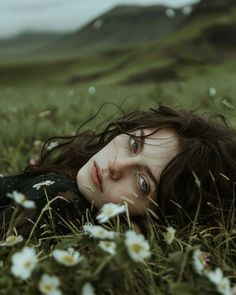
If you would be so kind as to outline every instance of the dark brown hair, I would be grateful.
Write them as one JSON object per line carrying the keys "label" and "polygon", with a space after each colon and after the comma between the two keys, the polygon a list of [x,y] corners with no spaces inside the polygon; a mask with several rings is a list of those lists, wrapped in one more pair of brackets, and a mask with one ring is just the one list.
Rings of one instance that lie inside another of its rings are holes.
{"label": "dark brown hair", "polygon": [[[108,143],[116,136],[122,133],[128,133],[136,129],[145,128],[152,128],[157,131],[163,128],[172,128],[179,138],[180,146],[180,151],[177,156],[172,159],[162,172],[157,194],[157,214],[160,218],[160,222],[171,221],[180,226],[193,221],[197,215],[201,221],[214,223],[219,218],[218,212],[222,218],[220,222],[224,222],[234,214],[234,189],[236,181],[236,131],[228,126],[223,115],[199,116],[196,111],[176,110],[160,104],[157,108],[152,108],[147,111],[134,111],[108,124],[102,132],[86,131],[82,132],[78,131],[75,136],[49,138],[45,143],[41,153],[39,163],[25,168],[25,173],[44,173],[53,171],[75,179],[79,168],[83,166],[91,157]],[[61,143],[51,150],[46,149],[49,142],[57,140]],[[142,222],[140,218],[136,217],[136,221]]]}

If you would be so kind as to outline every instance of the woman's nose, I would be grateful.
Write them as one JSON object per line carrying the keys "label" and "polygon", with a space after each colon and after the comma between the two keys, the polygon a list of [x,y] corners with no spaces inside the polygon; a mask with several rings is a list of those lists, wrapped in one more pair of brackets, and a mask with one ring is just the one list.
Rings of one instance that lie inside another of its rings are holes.
{"label": "woman's nose", "polygon": [[127,159],[128,160],[124,159],[120,160],[115,159],[113,160],[109,160],[108,165],[109,174],[112,179],[116,180],[120,179],[125,171],[132,165],[131,161]]}

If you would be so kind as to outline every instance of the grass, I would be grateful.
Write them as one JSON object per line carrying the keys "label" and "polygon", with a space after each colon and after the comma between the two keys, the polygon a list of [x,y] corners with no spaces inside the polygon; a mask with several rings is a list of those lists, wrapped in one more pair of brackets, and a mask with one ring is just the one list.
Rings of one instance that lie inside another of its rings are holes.
{"label": "grass", "polygon": [[[152,232],[149,238],[152,256],[143,263],[136,263],[130,258],[124,243],[125,233],[129,228],[128,223],[122,227],[117,227],[117,219],[104,226],[121,233],[116,242],[118,249],[117,253],[114,257],[103,251],[98,244],[98,240],[89,237],[81,230],[72,231],[69,236],[57,236],[49,226],[49,236],[38,240],[33,238],[28,241],[25,240],[11,247],[0,247],[0,253],[3,264],[0,270],[1,276],[0,285],[2,294],[39,294],[39,283],[43,273],[57,276],[60,280],[60,290],[65,294],[80,294],[85,283],[90,281],[96,290],[96,294],[144,294],[212,294],[217,294],[217,287],[209,281],[207,275],[197,273],[193,265],[193,254],[199,247],[206,257],[206,270],[212,271],[219,267],[223,270],[224,276],[230,279],[232,286],[235,282],[236,275],[235,254],[235,226],[229,229],[219,222],[219,227],[201,227],[196,224],[191,225],[187,228],[178,230],[174,241],[168,246],[164,240],[165,227],[152,226]],[[109,79],[105,82],[97,81],[80,85],[69,85],[56,82],[50,84],[44,80],[39,82],[32,79],[32,83],[14,84],[14,80],[9,81],[9,85],[0,88],[1,120],[1,160],[0,172],[4,174],[13,174],[22,170],[30,159],[38,157],[41,145],[39,141],[44,141],[47,137],[73,133],[84,120],[96,113],[101,104],[108,101],[100,113],[87,127],[94,129],[104,125],[106,121],[122,114],[115,104],[121,105],[126,111],[139,108],[145,109],[161,101],[174,106],[180,104],[188,108],[194,108],[201,106],[200,110],[223,112],[233,125],[235,124],[235,115],[234,111],[221,102],[227,96],[229,101],[236,94],[232,73],[233,67],[230,63],[223,66],[228,78],[222,81],[220,70],[216,71],[214,66],[204,67],[183,67],[181,74],[189,78],[184,81],[175,81],[157,84],[153,83],[148,83],[129,85],[113,84],[109,83]],[[36,250],[39,260],[30,278],[25,281],[13,275],[11,269],[13,254],[21,251],[24,245],[28,245]],[[51,257],[51,250],[57,248],[66,250],[71,246],[82,254],[85,259],[75,267],[68,267],[61,265]],[[216,87],[217,93],[212,102],[207,92],[210,86]],[[96,88],[96,93],[90,93],[88,89],[92,86]],[[204,70],[204,76],[199,75]]]}
{"label": "grass", "polygon": [[[95,294],[81,291],[86,283],[91,283],[97,294],[125,294],[129,293],[136,294],[185,294],[217,294],[216,290],[227,290],[227,283],[224,288],[217,283],[212,283],[208,276],[217,268],[223,269],[224,281],[230,279],[231,283],[235,282],[235,229],[228,230],[223,226],[204,228],[194,224],[175,233],[169,241],[166,236],[168,229],[163,226],[155,226],[150,218],[151,232],[148,242],[151,250],[151,256],[138,262],[133,259],[125,243],[126,237],[126,232],[129,228],[128,223],[120,226],[118,215],[102,226],[110,232],[114,231],[119,234],[111,241],[116,243],[116,255],[109,254],[100,247],[100,241],[105,240],[88,236],[84,230],[74,229],[71,234],[64,236],[59,236],[53,231],[53,227],[49,224],[44,227],[46,234],[42,234],[42,238],[36,240],[33,234],[29,238],[14,244],[2,241],[0,245],[2,260],[0,285],[2,294],[41,294],[39,285],[44,273],[56,277],[60,280],[59,289],[65,294]],[[13,263],[12,256],[16,253],[21,253],[24,245],[37,252],[29,257],[22,256],[21,259],[33,261],[36,254],[37,254],[37,261],[33,266],[29,276],[25,280],[20,277],[27,267],[26,263],[22,268],[21,274],[16,275],[12,269]],[[67,251],[71,247],[82,256],[82,260],[74,265],[69,265],[74,258],[72,254],[70,259],[63,259],[55,258],[53,254],[56,249]],[[200,249],[200,257],[194,258]],[[221,291],[220,294],[232,294]],[[49,211],[46,205],[45,212]],[[199,263],[203,268],[198,268]]]}

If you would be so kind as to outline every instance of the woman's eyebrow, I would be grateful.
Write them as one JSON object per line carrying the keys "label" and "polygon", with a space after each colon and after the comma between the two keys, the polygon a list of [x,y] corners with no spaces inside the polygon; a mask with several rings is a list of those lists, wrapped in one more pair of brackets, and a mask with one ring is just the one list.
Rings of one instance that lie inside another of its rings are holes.
{"label": "woman's eyebrow", "polygon": [[[142,137],[139,137],[140,143],[140,152],[143,152],[146,138],[145,135],[144,131],[142,128],[140,131],[141,135],[140,136]],[[144,167],[147,173],[154,183],[155,183],[157,189],[159,183],[158,180],[157,180],[148,166],[146,166]]]}

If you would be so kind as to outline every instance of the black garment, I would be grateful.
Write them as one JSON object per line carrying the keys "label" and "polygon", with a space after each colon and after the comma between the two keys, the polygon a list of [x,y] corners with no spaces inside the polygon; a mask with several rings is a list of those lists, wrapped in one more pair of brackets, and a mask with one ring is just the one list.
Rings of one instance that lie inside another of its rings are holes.
{"label": "black garment", "polygon": [[[45,206],[51,200],[58,196],[62,196],[49,204],[51,209],[45,211],[40,219],[35,231],[35,235],[38,236],[42,235],[45,230],[45,226],[41,227],[45,223],[52,226],[57,233],[66,233],[70,231],[69,227],[64,223],[66,222],[71,225],[71,221],[77,229],[86,222],[86,211],[90,213],[91,204],[87,201],[84,198],[79,191],[76,181],[56,173],[48,173],[41,175],[20,174],[18,175],[0,177],[0,227],[5,233],[16,205],[16,202],[6,194],[12,193],[14,191],[24,194],[27,200],[31,200],[35,202],[36,208],[32,209],[22,208],[17,224],[15,226],[18,233],[27,236],[33,227],[35,222]],[[40,183],[44,185],[35,185]],[[48,185],[43,182],[47,181]]]}

